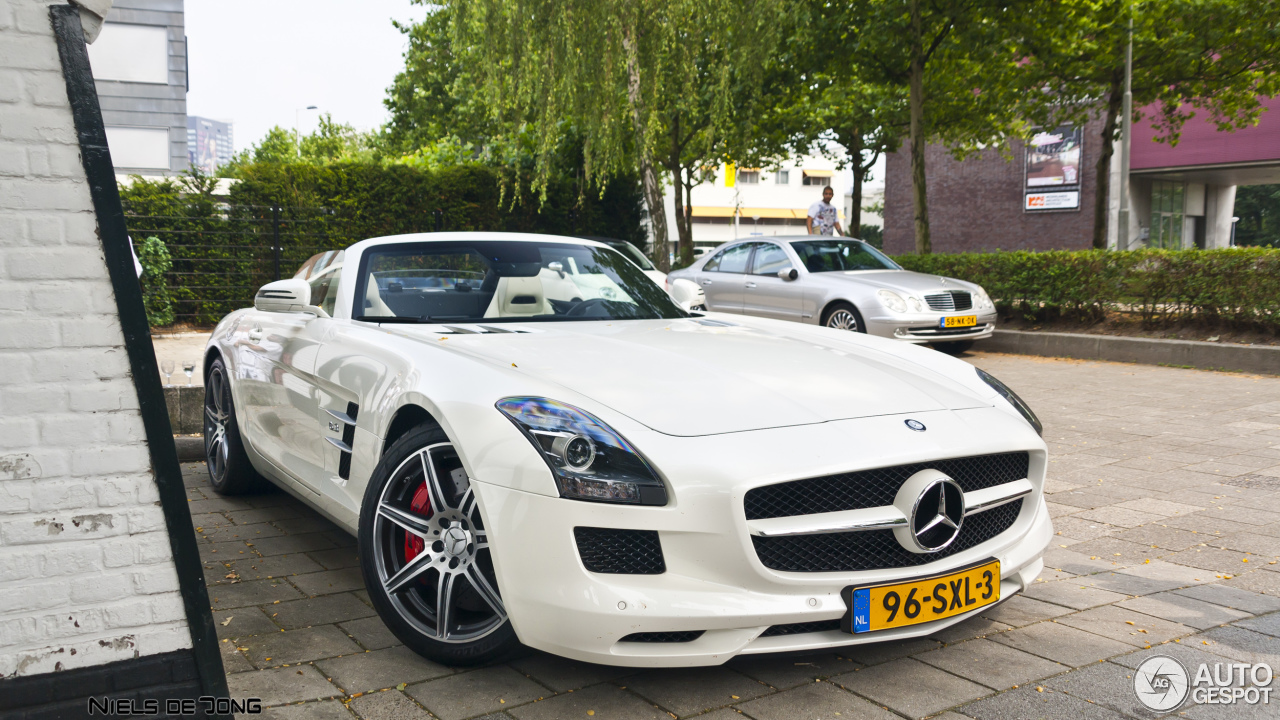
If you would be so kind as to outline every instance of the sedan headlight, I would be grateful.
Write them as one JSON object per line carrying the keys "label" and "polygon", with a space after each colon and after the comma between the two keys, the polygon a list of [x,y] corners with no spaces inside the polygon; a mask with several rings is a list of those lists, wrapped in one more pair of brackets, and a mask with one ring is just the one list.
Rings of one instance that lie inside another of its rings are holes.
{"label": "sedan headlight", "polygon": [[987,310],[994,309],[994,303],[982,288],[978,288],[973,294],[974,296],[976,309]]}
{"label": "sedan headlight", "polygon": [[920,298],[913,296],[908,296],[906,299],[911,311],[918,313],[924,311],[924,306]]}
{"label": "sedan headlight", "polygon": [[894,312],[901,313],[907,312],[907,304],[901,296],[891,291],[882,289],[877,292],[877,295],[886,308]]}
{"label": "sedan headlight", "polygon": [[979,377],[1010,403],[1036,431],[1039,435],[1043,436],[1043,427],[1041,422],[1030,408],[1014,391],[990,374],[980,369],[975,368]]}
{"label": "sedan headlight", "polygon": [[647,505],[667,505],[666,487],[651,466],[627,440],[589,413],[569,405],[545,398],[533,397],[510,397],[497,402],[497,408],[509,417],[534,445],[552,472],[562,497],[590,501]]}

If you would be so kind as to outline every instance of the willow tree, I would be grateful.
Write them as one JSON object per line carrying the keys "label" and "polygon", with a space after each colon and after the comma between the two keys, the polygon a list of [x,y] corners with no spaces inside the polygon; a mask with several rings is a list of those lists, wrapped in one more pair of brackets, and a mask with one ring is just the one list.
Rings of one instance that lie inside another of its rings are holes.
{"label": "willow tree", "polygon": [[742,136],[735,125],[739,114],[752,112],[753,89],[758,86],[757,75],[772,43],[771,25],[779,9],[771,0],[447,0],[454,17],[455,48],[469,48],[469,67],[499,127],[525,120],[535,139],[537,182],[545,182],[563,129],[570,126],[584,139],[584,172],[598,181],[634,162],[639,173],[654,240],[652,253],[659,268],[668,268],[668,234],[661,171],[670,172],[682,249],[691,241],[686,203],[689,189],[702,168],[732,153],[725,143]]}

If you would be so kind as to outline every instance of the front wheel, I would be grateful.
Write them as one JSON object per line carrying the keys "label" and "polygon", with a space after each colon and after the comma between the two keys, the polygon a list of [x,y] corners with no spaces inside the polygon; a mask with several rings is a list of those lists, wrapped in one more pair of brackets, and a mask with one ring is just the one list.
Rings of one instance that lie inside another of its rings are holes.
{"label": "front wheel", "polygon": [[838,302],[829,307],[824,315],[822,324],[826,327],[841,330],[866,333],[866,330],[858,311],[853,305],[843,302]]}
{"label": "front wheel", "polygon": [[498,589],[489,546],[489,536],[459,456],[443,431],[433,426],[421,426],[405,434],[388,449],[372,475],[363,500],[358,535],[362,575],[372,603],[386,625],[407,646],[428,659],[448,665],[470,665],[490,661],[519,646]]}

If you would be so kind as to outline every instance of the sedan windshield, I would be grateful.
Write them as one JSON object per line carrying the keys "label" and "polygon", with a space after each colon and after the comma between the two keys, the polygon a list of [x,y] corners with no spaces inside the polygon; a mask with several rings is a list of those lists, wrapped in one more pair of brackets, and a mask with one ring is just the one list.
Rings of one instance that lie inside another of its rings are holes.
{"label": "sedan windshield", "polygon": [[808,271],[813,273],[864,270],[902,269],[887,256],[864,242],[851,239],[819,240],[794,241],[790,243]]}
{"label": "sedan windshield", "polygon": [[649,271],[656,269],[648,258],[637,248],[629,242],[608,242],[609,245],[637,264],[643,270]]}
{"label": "sedan windshield", "polygon": [[370,322],[475,322],[608,320],[676,318],[688,316],[668,295],[628,259],[606,247],[557,242],[499,241],[459,241],[393,244],[372,247],[363,254],[357,282],[355,319]]}

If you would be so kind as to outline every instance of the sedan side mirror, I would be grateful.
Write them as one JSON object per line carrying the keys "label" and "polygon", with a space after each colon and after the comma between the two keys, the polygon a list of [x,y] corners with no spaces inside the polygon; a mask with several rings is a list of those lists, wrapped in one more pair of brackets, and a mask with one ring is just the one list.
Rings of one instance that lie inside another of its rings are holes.
{"label": "sedan side mirror", "polygon": [[778,271],[777,275],[780,279],[793,281],[799,278],[798,270],[794,268],[785,268]]}
{"label": "sedan side mirror", "polygon": [[256,295],[254,305],[259,312],[305,312],[321,317],[329,317],[325,310],[310,304],[311,289],[309,284],[299,279],[289,279],[273,282],[263,286]]}

